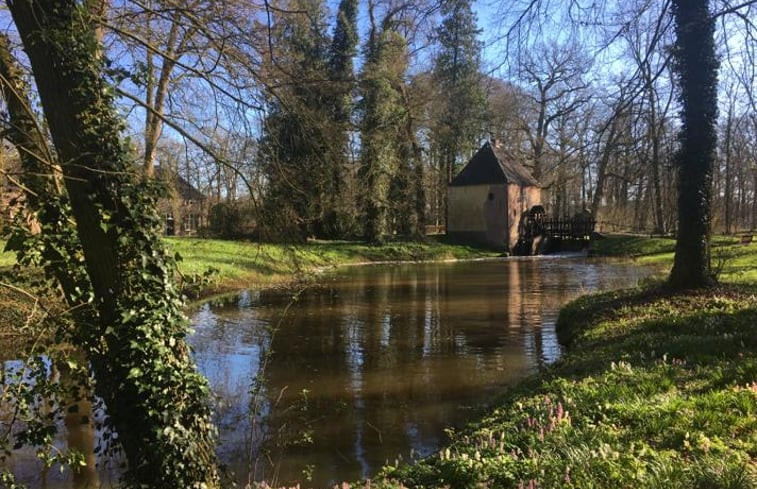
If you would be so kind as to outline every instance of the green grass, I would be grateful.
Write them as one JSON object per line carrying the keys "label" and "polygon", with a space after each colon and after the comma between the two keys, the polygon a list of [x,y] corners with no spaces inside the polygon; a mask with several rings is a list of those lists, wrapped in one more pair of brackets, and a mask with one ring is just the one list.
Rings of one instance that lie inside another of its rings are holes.
{"label": "green grass", "polygon": [[0,240],[0,268],[5,267],[12,266],[16,261],[16,257],[14,252],[10,252],[4,251],[6,243],[4,240]]}
{"label": "green grass", "polygon": [[[720,288],[675,294],[656,284],[647,288],[590,295],[574,301],[561,311],[557,328],[559,339],[568,349],[560,361],[503,394],[485,416],[452,436],[452,443],[441,452],[416,463],[385,468],[375,481],[374,487],[535,488],[757,488],[757,243],[740,245],[735,237],[713,238],[713,266],[719,270]],[[630,257],[638,262],[672,266],[675,240],[629,236],[610,236],[593,244],[594,255]]]}
{"label": "green grass", "polygon": [[[624,235],[610,235],[592,243],[592,255],[597,256],[620,257],[632,258],[640,264],[672,267],[676,240],[670,238],[651,238],[642,236]],[[739,237],[717,235],[712,237],[712,265],[720,281],[727,283],[749,284],[757,282],[757,241],[746,245],[739,244]]]}
{"label": "green grass", "polygon": [[559,363],[504,395],[487,416],[454,436],[452,444],[436,455],[412,465],[386,468],[382,477],[401,482],[408,487],[444,487],[467,488],[489,487],[662,488],[757,488],[757,289],[731,286],[715,290],[679,295],[656,289],[615,292],[583,297],[562,310],[558,326],[563,341],[570,344],[570,351]]}
{"label": "green grass", "polygon": [[239,288],[280,283],[302,278],[311,274],[316,270],[345,264],[388,261],[422,261],[490,257],[497,256],[493,251],[472,247],[445,243],[432,240],[424,243],[410,242],[395,242],[377,246],[354,242],[339,242],[317,241],[298,246],[190,238],[169,238],[165,240],[171,252],[178,252],[182,259],[178,267],[184,275],[199,275],[210,269],[217,270],[212,284],[204,293],[210,293]]}
{"label": "green grass", "polygon": [[[346,264],[388,261],[423,261],[493,257],[498,254],[490,250],[433,240],[425,242],[393,242],[378,246],[355,242],[313,241],[303,245],[283,245],[212,239],[184,238],[165,238],[169,251],[180,255],[179,270],[188,279],[202,275],[211,269],[215,272],[201,286],[205,295],[254,286],[266,286],[301,279],[320,269]],[[1,252],[0,257],[0,268],[12,266],[15,262],[15,253]],[[1,250],[6,243],[0,241]]]}
{"label": "green grass", "polygon": [[[675,249],[676,240],[671,237],[651,237],[636,235],[607,235],[600,239],[592,242],[592,253],[597,256],[608,256],[641,257],[664,254],[665,255],[670,254],[671,256]],[[715,248],[725,246],[729,246],[738,243],[739,238],[734,236],[728,236],[716,235],[712,237],[712,246]]]}
{"label": "green grass", "polygon": [[757,241],[746,245],[742,245],[738,244],[730,246],[725,246],[713,249],[712,256],[712,260],[714,268],[722,268],[719,277],[722,281],[726,282],[742,284],[757,284]]}
{"label": "green grass", "polygon": [[602,238],[592,242],[592,254],[599,256],[612,256],[635,257],[665,253],[672,253],[675,248],[675,239],[671,238],[652,238],[644,236],[624,235],[607,235]]}

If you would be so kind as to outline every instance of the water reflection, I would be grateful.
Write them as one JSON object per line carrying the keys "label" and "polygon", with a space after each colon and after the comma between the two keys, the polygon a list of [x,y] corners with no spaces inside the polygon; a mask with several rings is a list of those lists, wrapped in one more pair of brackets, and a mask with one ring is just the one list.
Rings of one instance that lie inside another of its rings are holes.
{"label": "water reflection", "polygon": [[[283,483],[310,477],[314,486],[363,477],[397,456],[426,455],[436,450],[444,440],[444,427],[461,425],[497,391],[560,356],[553,325],[560,305],[580,294],[599,289],[631,285],[650,272],[634,266],[563,259],[508,260],[489,262],[353,268],[332,276],[293,299],[291,293],[276,290],[247,294],[203,306],[192,316],[196,331],[192,340],[200,370],[206,374],[219,398],[219,424],[222,437],[221,456],[242,483],[253,478]],[[251,386],[265,361],[265,378],[255,403]]]}

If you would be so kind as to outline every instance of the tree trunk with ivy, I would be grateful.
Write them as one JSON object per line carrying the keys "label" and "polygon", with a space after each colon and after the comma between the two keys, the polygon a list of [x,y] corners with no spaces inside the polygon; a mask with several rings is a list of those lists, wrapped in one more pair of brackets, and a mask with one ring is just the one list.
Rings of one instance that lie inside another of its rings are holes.
{"label": "tree trunk with ivy", "polygon": [[710,13],[708,0],[674,0],[673,7],[676,34],[675,65],[679,88],[679,97],[682,107],[681,114],[680,149],[676,158],[678,173],[678,231],[674,263],[668,283],[675,288],[693,288],[707,286],[713,282],[710,263],[710,234],[712,179],[716,146],[718,62],[715,51],[714,32],[714,21]]}
{"label": "tree trunk with ivy", "polygon": [[[94,322],[74,337],[86,353],[95,377],[95,392],[104,399],[110,420],[129,463],[124,477],[128,486],[171,488],[217,487],[218,478],[214,448],[215,432],[207,399],[207,381],[196,372],[185,341],[186,327],[180,294],[174,282],[174,263],[164,249],[158,234],[160,220],[154,205],[158,194],[150,182],[141,183],[133,173],[135,167],[121,138],[123,124],[115,110],[111,87],[104,82],[95,23],[84,7],[72,0],[10,0],[6,1],[28,56],[47,124],[63,176],[89,283],[94,311]],[[47,266],[67,267],[65,261]],[[43,233],[49,223],[42,222]]]}
{"label": "tree trunk with ivy", "polygon": [[[60,177],[60,168],[53,152],[46,142],[43,131],[31,107],[28,84],[24,80],[21,68],[12,54],[8,37],[0,33],[0,90],[7,109],[8,125],[5,136],[18,151],[21,167],[20,186],[24,193],[25,213],[17,218],[4,234],[9,237],[8,248],[16,251],[18,271],[30,268],[43,268],[46,281],[37,283],[40,290],[47,288],[62,292],[62,302],[67,304],[72,321],[79,326],[79,332],[87,330],[96,321],[85,295],[91,288],[81,257],[81,248],[74,228],[69,225],[70,213]],[[80,453],[82,457],[79,463],[71,465],[73,488],[94,488],[99,486],[94,449],[95,433],[92,415],[92,383],[80,350],[64,352],[60,349],[65,361],[54,355],[49,355],[50,368],[58,372],[64,423],[67,433],[68,450]],[[55,318],[56,334],[61,340],[77,344],[77,328],[71,328],[68,315]],[[26,215],[34,215],[44,226],[38,233],[27,219]]]}

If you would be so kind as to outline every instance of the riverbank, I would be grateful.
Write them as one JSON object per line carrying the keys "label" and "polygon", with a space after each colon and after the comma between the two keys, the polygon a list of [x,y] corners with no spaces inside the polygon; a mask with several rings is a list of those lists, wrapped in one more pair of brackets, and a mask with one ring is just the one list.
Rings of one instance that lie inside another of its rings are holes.
{"label": "riverbank", "polygon": [[[591,256],[620,257],[631,259],[641,264],[672,266],[675,247],[675,242],[674,238],[625,235],[609,235],[592,243]],[[740,236],[712,236],[712,266],[721,281],[728,283],[747,284],[757,283],[757,241],[746,245],[740,244]]]}
{"label": "riverbank", "polygon": [[[724,242],[720,253],[728,253],[719,278],[727,283],[716,289],[683,293],[667,292],[660,284],[640,289],[585,296],[562,309],[557,327],[561,342],[569,349],[559,362],[504,394],[486,416],[452,436],[452,443],[438,454],[413,464],[386,468],[376,480],[391,488],[399,485],[388,481],[401,481],[404,487],[623,488],[750,488],[757,487],[757,280],[753,279],[757,265],[757,245],[730,245]],[[637,250],[640,262],[672,263],[672,243],[619,239],[599,244],[600,254],[616,255],[607,249]],[[641,253],[652,248],[658,253]]]}
{"label": "riverbank", "polygon": [[[170,253],[179,255],[178,270],[185,289],[192,299],[215,295],[247,288],[260,288],[289,284],[293,282],[310,279],[317,272],[343,265],[374,263],[434,261],[493,258],[501,254],[489,249],[450,243],[437,239],[430,238],[423,242],[390,242],[383,245],[371,245],[360,242],[328,241],[312,241],[299,245],[289,245],[184,237],[165,238],[165,242]],[[0,252],[0,269],[12,266],[15,262],[15,254],[7,252]],[[0,250],[4,249],[4,242],[0,241]]]}
{"label": "riverbank", "polygon": [[371,245],[359,242],[313,241],[300,245],[286,245],[210,239],[182,238],[167,238],[166,242],[170,251],[180,254],[179,270],[188,280],[188,290],[194,298],[214,295],[246,288],[258,288],[289,284],[293,282],[311,279],[317,272],[343,265],[374,263],[436,261],[487,258],[494,258],[500,254],[489,249],[447,243],[433,238],[423,242],[392,242],[382,245]]}

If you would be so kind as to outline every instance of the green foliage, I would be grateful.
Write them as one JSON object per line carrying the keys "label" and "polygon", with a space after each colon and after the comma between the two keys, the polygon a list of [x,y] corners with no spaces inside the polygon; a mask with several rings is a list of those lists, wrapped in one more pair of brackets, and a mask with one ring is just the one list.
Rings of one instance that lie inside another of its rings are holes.
{"label": "green foliage", "polygon": [[109,382],[97,381],[96,390],[106,401],[107,408],[129,460],[129,469],[125,474],[128,484],[138,485],[146,482],[165,487],[171,484],[198,488],[200,483],[214,484],[214,450],[215,431],[206,399],[209,394],[207,382],[195,369],[184,340],[187,333],[187,323],[182,311],[183,301],[173,279],[175,266],[172,255],[168,254],[159,238],[160,219],[155,210],[157,195],[147,184],[135,184],[127,179],[118,186],[125,213],[110,215],[109,223],[118,245],[123,292],[116,300],[116,320],[110,324],[105,323],[96,338],[110,347],[102,353],[94,344],[88,351],[98,379],[113,379]]}
{"label": "green foliage", "polygon": [[757,449],[757,304],[753,289],[724,288],[714,292],[678,295],[653,288],[600,294],[581,298],[562,309],[558,325],[562,340],[570,344],[570,351],[555,365],[504,395],[486,417],[455,436],[450,447],[416,465],[384,468],[384,475],[401,481],[409,487],[617,487],[626,488],[755,487],[757,472],[753,462]]}
{"label": "green foliage", "polygon": [[481,52],[482,44],[477,38],[481,31],[476,26],[476,17],[468,0],[447,0],[441,3],[441,12],[444,18],[437,34],[439,52],[434,62],[434,76],[440,88],[440,104],[442,112],[433,130],[433,144],[438,147],[441,154],[442,163],[447,170],[442,172],[442,177],[446,179],[453,175],[457,165],[464,162],[478,146],[480,138],[484,130],[483,124],[486,110],[486,100],[481,81]]}
{"label": "green foliage", "polygon": [[[269,97],[267,113],[260,142],[260,156],[264,172],[268,180],[263,211],[264,238],[286,242],[301,242],[311,235],[322,236],[333,233],[333,229],[326,231],[324,221],[329,214],[330,227],[334,227],[334,195],[340,193],[341,168],[334,168],[342,160],[332,161],[330,157],[334,152],[332,136],[339,133],[330,107],[323,102],[333,95],[324,81],[329,79],[328,39],[325,26],[323,0],[288,2],[272,29],[276,51],[272,56],[276,59],[269,67],[269,84],[279,86]],[[343,151],[344,138],[339,138],[338,147]]]}
{"label": "green foliage", "polygon": [[362,115],[361,132],[362,148],[360,166],[361,192],[361,205],[364,218],[364,236],[369,242],[380,243],[390,235],[406,226],[396,226],[390,214],[394,204],[408,201],[407,192],[410,188],[408,184],[407,154],[403,150],[403,142],[407,140],[405,129],[409,115],[404,102],[404,78],[407,67],[407,41],[388,25],[380,32],[374,32],[368,46],[367,61],[362,74],[362,86],[363,98],[361,108]]}
{"label": "green foliage", "polygon": [[228,203],[222,202],[211,206],[209,213],[209,225],[206,231],[212,236],[224,238],[237,238],[251,235],[253,227],[254,219],[254,212],[252,208],[237,202],[233,203]]}

